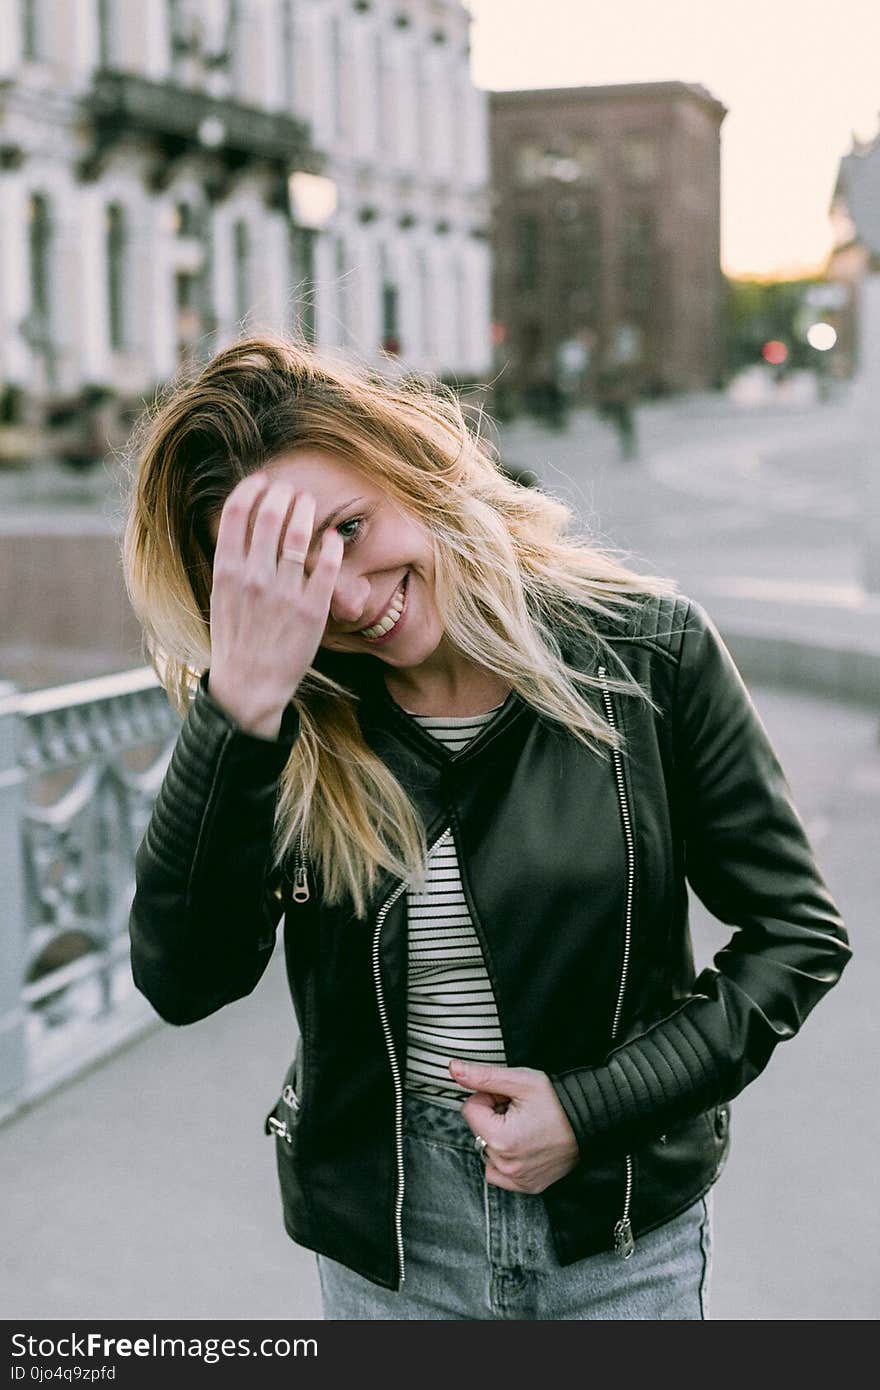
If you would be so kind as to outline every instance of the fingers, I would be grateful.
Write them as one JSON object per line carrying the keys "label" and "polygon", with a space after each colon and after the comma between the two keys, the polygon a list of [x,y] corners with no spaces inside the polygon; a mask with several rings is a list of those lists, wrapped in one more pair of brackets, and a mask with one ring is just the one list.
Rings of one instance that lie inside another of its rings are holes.
{"label": "fingers", "polygon": [[219,522],[214,557],[214,577],[239,567],[247,551],[247,540],[248,526],[253,506],[270,485],[266,475],[258,472],[250,475],[237,484],[224,503]]}
{"label": "fingers", "polygon": [[[273,580],[283,556],[292,557],[285,559],[284,578],[294,574],[301,580],[313,537],[316,505],[314,497],[306,492],[295,494],[290,484],[258,471],[241,481],[229,495],[221,513],[215,549],[214,574],[246,571],[250,583],[259,590]],[[332,539],[321,552],[323,560],[318,589],[324,591],[328,578],[328,570],[338,571],[336,545]],[[333,585],[327,596],[328,607]]]}
{"label": "fingers", "polygon": [[246,566],[247,570],[257,581],[266,584],[274,579],[283,542],[285,547],[304,560],[310,547],[315,515],[315,501],[311,495],[304,492],[295,496],[290,484],[280,481],[272,483],[258,501]]}
{"label": "fingers", "polygon": [[299,565],[299,573],[301,577],[312,541],[315,517],[315,499],[308,493],[301,493],[296,496],[285,523],[282,527],[277,560],[279,565],[283,557],[287,562],[291,560]]}
{"label": "fingers", "polygon": [[488,1093],[475,1092],[463,1104],[461,1112],[471,1127],[477,1132],[485,1134],[485,1130],[479,1128],[482,1123],[492,1124],[499,1118],[495,1109],[494,1098]]}
{"label": "fingers", "polygon": [[448,1065],[454,1078],[467,1088],[477,1091],[491,1092],[510,1098],[527,1096],[533,1089],[537,1072],[529,1068],[508,1068],[500,1065],[468,1062],[453,1058]]}
{"label": "fingers", "polygon": [[486,1180],[492,1185],[511,1191],[527,1191],[515,1180],[506,1176],[498,1169],[494,1165],[491,1161],[487,1161],[485,1165],[485,1172]]}
{"label": "fingers", "polygon": [[314,605],[327,615],[329,611],[334,589],[339,572],[345,548],[343,539],[335,529],[330,528],[324,533],[321,546],[307,581],[306,591]]}
{"label": "fingers", "polygon": [[460,1113],[475,1137],[482,1136],[496,1155],[499,1147],[505,1147],[505,1117],[495,1111],[492,1097],[487,1094],[475,1093],[461,1106]]}

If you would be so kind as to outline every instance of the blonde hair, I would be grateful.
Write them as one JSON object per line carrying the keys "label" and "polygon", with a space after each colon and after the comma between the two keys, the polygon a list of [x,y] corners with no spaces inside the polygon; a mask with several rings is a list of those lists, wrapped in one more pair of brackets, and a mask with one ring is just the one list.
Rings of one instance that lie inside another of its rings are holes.
{"label": "blonde hair", "polygon": [[[454,391],[429,377],[400,379],[342,360],[287,338],[262,336],[236,342],[219,353],[190,380],[178,380],[144,417],[132,441],[122,558],[127,593],[142,627],[149,659],[176,710],[183,716],[211,655],[209,620],[213,548],[208,525],[238,481],[276,456],[298,448],[331,452],[362,472],[424,525],[434,543],[436,604],[449,639],[469,660],[500,677],[533,707],[602,757],[622,740],[588,696],[599,677],[567,663],[562,653],[566,636],[586,641],[621,675],[606,678],[609,689],[650,700],[598,629],[596,619],[619,622],[649,595],[675,593],[673,581],[634,572],[586,535],[569,534],[572,509],[539,488],[524,488],[503,472],[496,448],[472,428]],[[325,901],[338,903],[348,894],[359,917],[383,869],[411,883],[423,882],[426,848],[421,819],[402,785],[362,738],[353,692],[312,666],[292,696],[302,725],[280,780],[272,848],[273,869],[285,862],[300,834],[307,840],[309,859]]]}

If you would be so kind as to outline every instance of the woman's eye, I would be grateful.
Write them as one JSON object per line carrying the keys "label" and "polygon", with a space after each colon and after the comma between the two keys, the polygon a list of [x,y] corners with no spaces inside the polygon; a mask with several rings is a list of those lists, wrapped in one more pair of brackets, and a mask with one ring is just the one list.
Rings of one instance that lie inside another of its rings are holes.
{"label": "woman's eye", "polygon": [[[361,528],[363,524],[363,518],[356,517],[340,523],[336,528],[345,541],[353,541],[359,538]],[[356,528],[353,532],[344,530],[347,526]]]}

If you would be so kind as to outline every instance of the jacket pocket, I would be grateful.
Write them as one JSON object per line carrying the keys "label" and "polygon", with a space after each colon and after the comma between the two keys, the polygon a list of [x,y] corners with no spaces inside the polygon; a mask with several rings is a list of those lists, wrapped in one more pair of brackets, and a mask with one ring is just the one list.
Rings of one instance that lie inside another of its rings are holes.
{"label": "jacket pocket", "polygon": [[264,1121],[264,1134],[274,1136],[276,1165],[285,1230],[294,1241],[310,1248],[315,1248],[317,1228],[308,1192],[308,1162],[301,1139],[301,1120],[303,1112],[303,1080],[305,1075],[303,1042],[300,1037],[293,1062],[285,1073],[279,1097]]}
{"label": "jacket pocket", "polygon": [[302,1089],[304,1072],[303,1061],[303,1042],[301,1036],[297,1043],[294,1059],[284,1076],[280,1094],[273,1107],[266,1117],[264,1123],[264,1133],[268,1135],[273,1134],[282,1146],[286,1145],[293,1146],[297,1127],[302,1109]]}

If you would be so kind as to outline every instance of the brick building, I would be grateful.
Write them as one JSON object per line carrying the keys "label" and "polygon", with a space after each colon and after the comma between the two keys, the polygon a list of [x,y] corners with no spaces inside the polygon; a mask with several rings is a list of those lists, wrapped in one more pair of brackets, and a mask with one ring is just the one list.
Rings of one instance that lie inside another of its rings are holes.
{"label": "brick building", "polygon": [[494,251],[493,312],[497,345],[496,371],[504,365],[507,382],[520,388],[551,373],[560,342],[580,333],[591,350],[591,373],[615,360],[627,362],[642,392],[709,388],[718,382],[722,363],[723,282],[720,267],[720,127],[727,110],[701,86],[671,81],[657,83],[490,93],[490,144],[494,199]]}

